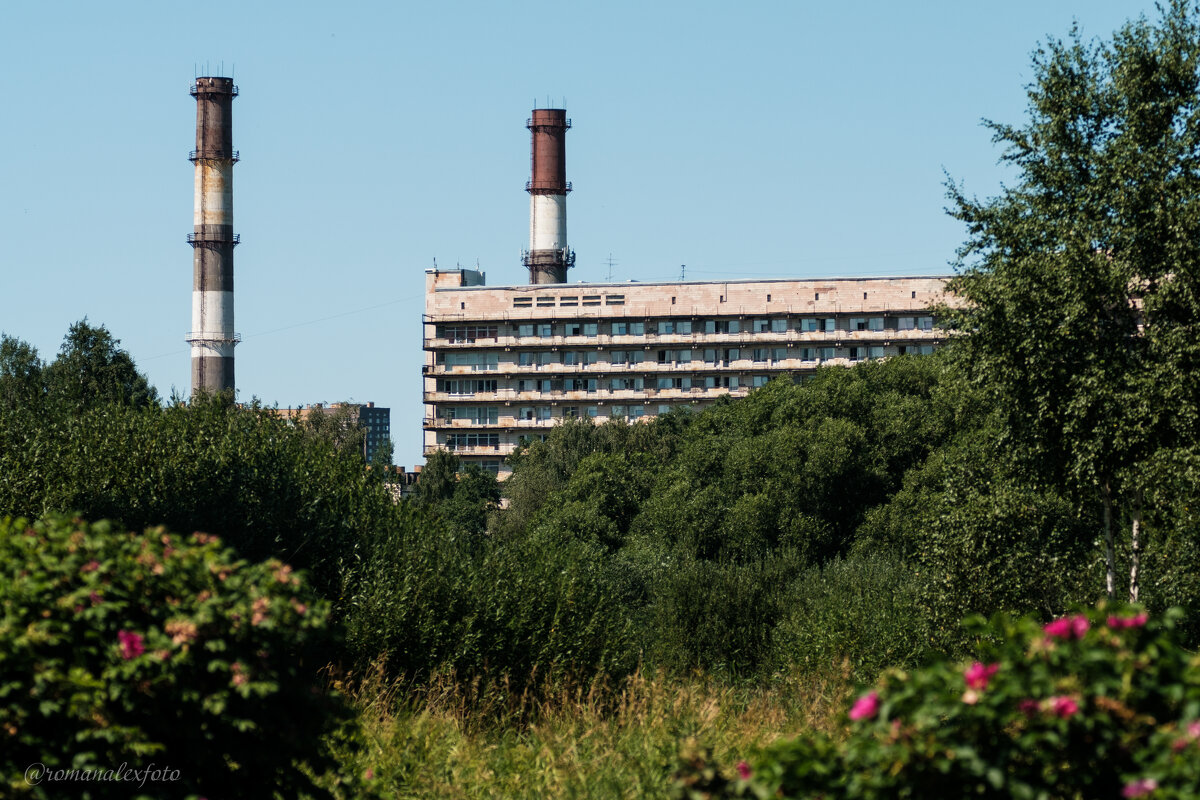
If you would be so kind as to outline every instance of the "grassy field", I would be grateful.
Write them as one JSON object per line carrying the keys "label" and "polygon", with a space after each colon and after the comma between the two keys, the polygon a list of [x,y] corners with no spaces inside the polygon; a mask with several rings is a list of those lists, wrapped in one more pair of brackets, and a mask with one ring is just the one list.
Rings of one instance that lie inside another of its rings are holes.
{"label": "grassy field", "polygon": [[597,685],[545,691],[536,700],[529,694],[516,698],[489,697],[449,681],[436,681],[418,693],[370,681],[354,695],[369,745],[360,753],[341,753],[353,772],[370,776],[370,783],[384,798],[657,798],[669,796],[671,777],[682,751],[709,748],[719,763],[732,764],[762,745],[812,728],[839,732],[852,684],[844,677],[779,676],[766,687],[737,686],[702,677],[680,679],[637,674],[618,690]]}

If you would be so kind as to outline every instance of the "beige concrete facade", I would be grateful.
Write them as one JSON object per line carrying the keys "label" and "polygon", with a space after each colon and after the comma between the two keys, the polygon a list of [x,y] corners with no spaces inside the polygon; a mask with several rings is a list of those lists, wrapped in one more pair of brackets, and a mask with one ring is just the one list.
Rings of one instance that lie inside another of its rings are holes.
{"label": "beige concrete facade", "polygon": [[533,285],[488,287],[480,271],[426,271],[423,386],[425,408],[424,452],[449,447],[464,459],[505,474],[503,460],[523,437],[540,436],[564,418],[588,416],[598,420],[648,418],[683,405],[697,408],[723,395],[742,396],[780,374],[798,380],[821,365],[843,364],[907,353],[930,353],[943,339],[929,308],[943,300],[944,276],[922,277]]}

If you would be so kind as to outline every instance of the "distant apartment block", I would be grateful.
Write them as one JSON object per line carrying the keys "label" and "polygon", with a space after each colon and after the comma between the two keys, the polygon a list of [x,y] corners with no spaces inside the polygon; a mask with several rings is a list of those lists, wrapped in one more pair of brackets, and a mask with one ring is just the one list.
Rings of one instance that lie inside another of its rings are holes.
{"label": "distant apartment block", "polygon": [[362,427],[365,437],[364,458],[369,464],[379,449],[390,441],[390,408],[378,407],[372,402],[364,404],[346,403],[324,404],[320,403],[308,405],[301,408],[290,408],[278,409],[278,413],[286,419],[306,420],[314,413],[334,414],[343,409],[348,409],[347,424]]}
{"label": "distant apartment block", "polygon": [[636,420],[664,413],[680,406],[700,407],[723,395],[742,396],[782,374],[798,381],[820,365],[845,364],[903,354],[930,354],[943,340],[929,308],[941,300],[946,277],[897,277],[796,280],[745,280],[661,283],[547,284],[489,287],[478,270],[427,270],[423,343],[424,453],[447,448],[467,461],[504,474],[503,460],[524,438],[544,437],[549,427],[571,417]]}

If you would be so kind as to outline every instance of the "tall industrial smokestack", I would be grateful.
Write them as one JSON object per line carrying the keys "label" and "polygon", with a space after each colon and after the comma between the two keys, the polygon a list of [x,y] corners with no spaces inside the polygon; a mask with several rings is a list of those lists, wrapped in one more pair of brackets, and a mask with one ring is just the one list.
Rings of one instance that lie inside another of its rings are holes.
{"label": "tall industrial smokestack", "polygon": [[574,264],[575,256],[568,246],[566,228],[566,194],[571,191],[571,184],[566,181],[565,158],[565,133],[572,126],[564,109],[534,109],[526,126],[532,131],[532,177],[525,187],[531,196],[530,233],[530,249],[523,255],[523,261],[529,270],[530,284],[566,283],[566,270]]}
{"label": "tall industrial smokestack", "polygon": [[193,248],[194,275],[192,309],[192,327],[187,339],[191,346],[192,395],[202,392],[212,394],[234,390],[234,347],[241,338],[234,332],[233,251],[240,237],[233,233],[232,172],[239,155],[232,147],[232,101],[239,91],[229,77],[199,77],[190,89],[197,102],[196,148],[189,156],[195,167],[194,232],[187,237]]}

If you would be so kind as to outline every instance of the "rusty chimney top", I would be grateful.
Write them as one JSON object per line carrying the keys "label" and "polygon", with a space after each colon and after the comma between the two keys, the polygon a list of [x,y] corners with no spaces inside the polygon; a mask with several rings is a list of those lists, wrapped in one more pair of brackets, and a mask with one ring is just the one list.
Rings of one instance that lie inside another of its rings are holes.
{"label": "rusty chimney top", "polygon": [[575,256],[567,244],[566,221],[566,196],[571,190],[571,184],[566,180],[565,157],[565,135],[571,124],[564,109],[534,109],[526,125],[532,132],[531,178],[525,186],[531,197],[530,226],[530,249],[523,254],[523,262],[529,270],[530,284],[566,283],[566,270],[574,264]]}

